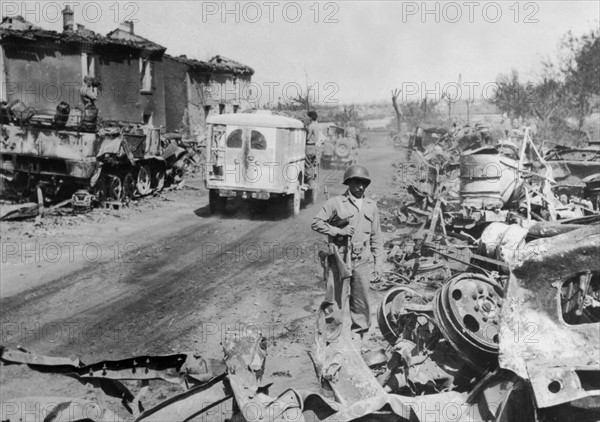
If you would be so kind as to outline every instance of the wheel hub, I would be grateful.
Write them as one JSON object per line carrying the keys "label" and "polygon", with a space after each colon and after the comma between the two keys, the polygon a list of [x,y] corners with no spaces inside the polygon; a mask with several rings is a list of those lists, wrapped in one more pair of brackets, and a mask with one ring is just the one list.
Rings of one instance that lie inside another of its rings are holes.
{"label": "wheel hub", "polygon": [[436,294],[434,313],[439,326],[444,336],[459,353],[463,354],[470,366],[481,372],[497,365],[499,334],[498,324],[503,292],[500,286],[492,280],[480,274],[463,273],[449,279]]}

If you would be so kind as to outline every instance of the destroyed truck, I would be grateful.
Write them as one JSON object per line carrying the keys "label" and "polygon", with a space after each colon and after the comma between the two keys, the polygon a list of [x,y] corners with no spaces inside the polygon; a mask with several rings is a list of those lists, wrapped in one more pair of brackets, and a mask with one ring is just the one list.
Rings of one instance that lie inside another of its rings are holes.
{"label": "destroyed truck", "polygon": [[302,199],[307,203],[314,203],[318,192],[318,165],[315,169],[315,177],[311,182],[306,178],[305,163],[306,133],[304,124],[299,120],[283,116],[261,113],[240,113],[214,116],[207,119],[209,126],[209,142],[207,146],[207,159],[205,183],[209,193],[209,203],[212,214],[224,211],[229,198],[238,198],[249,201],[255,207],[258,201],[283,204],[283,212],[290,217],[298,215]]}
{"label": "destroyed truck", "polygon": [[99,129],[95,122],[86,125],[77,115],[61,116],[61,110],[58,106],[55,116],[32,111],[24,120],[4,109],[0,126],[0,134],[2,141],[0,148],[0,170],[9,187],[21,198],[26,198],[39,188],[44,195],[50,198],[78,193],[73,196],[74,206],[79,201],[88,206],[93,199],[99,202],[129,200],[136,194],[145,195],[163,188],[167,170],[181,155],[182,149],[175,146],[161,144],[160,128],[132,123],[106,122]]}

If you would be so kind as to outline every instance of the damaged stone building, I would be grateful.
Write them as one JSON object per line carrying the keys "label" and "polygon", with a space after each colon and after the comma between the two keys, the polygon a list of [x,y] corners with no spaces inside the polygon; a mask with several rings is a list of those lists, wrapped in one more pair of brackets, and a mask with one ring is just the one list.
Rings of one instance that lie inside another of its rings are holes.
{"label": "damaged stone building", "polygon": [[251,95],[249,85],[254,72],[252,68],[221,56],[216,56],[208,61],[190,59],[185,56],[176,57],[165,55],[163,60],[164,66],[164,79],[166,94],[165,103],[167,111],[166,118],[167,131],[173,131],[181,128],[184,134],[196,134],[205,127],[207,117],[214,114],[235,113],[246,108],[248,104],[243,99]]}
{"label": "damaged stone building", "polygon": [[97,106],[101,120],[111,122],[141,123],[161,127],[163,131],[179,131],[188,135],[200,133],[209,114],[235,112],[241,107],[242,84],[249,83],[254,70],[248,66],[217,56],[206,62],[181,57],[177,58],[165,55],[166,48],[136,34],[133,22],[127,21],[105,36],[74,23],[73,11],[67,6],[63,11],[63,31],[59,32],[40,28],[27,21],[20,16],[4,17],[0,26],[0,79],[1,87],[0,100],[9,103],[19,100],[39,113],[54,114],[58,103],[65,102],[72,108],[84,109],[79,90],[86,75],[95,78],[102,84],[97,89]]}

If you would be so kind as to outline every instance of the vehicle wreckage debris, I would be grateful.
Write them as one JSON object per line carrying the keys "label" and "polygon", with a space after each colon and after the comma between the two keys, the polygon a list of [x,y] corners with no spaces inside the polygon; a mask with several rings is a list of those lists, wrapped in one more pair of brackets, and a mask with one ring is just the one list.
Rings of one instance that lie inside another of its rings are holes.
{"label": "vehicle wreckage debris", "polygon": [[[94,207],[120,209],[122,204],[157,193],[170,184],[183,185],[185,172],[190,172],[200,161],[203,146],[195,142],[189,142],[179,134],[163,134],[159,128],[147,125],[109,122],[95,124],[89,130],[83,131],[76,126],[55,128],[40,127],[37,121],[11,119],[1,125],[3,163],[11,162],[2,166],[2,174],[8,192],[13,194],[17,203],[35,195],[40,210],[37,215],[52,214],[55,208],[70,205],[75,213],[89,212]],[[3,216],[3,220],[27,219],[35,217],[31,209],[23,209]],[[38,143],[44,147],[38,150],[32,147]],[[55,204],[48,209],[47,205]]]}
{"label": "vehicle wreckage debris", "polygon": [[[598,411],[596,398],[600,392],[597,347],[600,337],[597,327],[585,322],[598,322],[597,308],[586,309],[580,297],[600,292],[600,236],[595,226],[583,226],[555,236],[541,238],[520,246],[535,246],[538,254],[511,254],[509,279],[481,273],[461,272],[445,280],[437,291],[426,290],[422,285],[394,287],[386,293],[377,312],[379,327],[389,347],[364,353],[347,326],[328,323],[327,316],[320,311],[315,322],[316,337],[310,355],[323,388],[333,395],[289,389],[275,397],[269,396],[268,387],[260,384],[267,365],[267,343],[257,329],[228,333],[223,343],[224,359],[208,359],[192,353],[141,357],[85,364],[78,360],[40,356],[24,350],[2,348],[0,358],[3,365],[24,364],[34,370],[68,376],[95,387],[103,394],[120,399],[134,421],[199,420],[218,404],[233,400],[233,418],[237,414],[245,420],[302,421],[310,414],[313,420],[358,420],[369,415],[377,420],[413,421],[447,420],[447,406],[454,406],[453,421],[548,420],[558,405],[573,406],[583,420],[593,420]],[[153,380],[166,381],[182,387],[184,391],[149,409],[142,404],[143,397]],[[16,408],[4,408],[3,420],[20,420]],[[121,381],[138,380],[142,386],[137,393],[130,391]],[[55,401],[57,413],[74,399]],[[563,279],[568,283],[557,289]],[[112,414],[107,408],[101,415]]]}
{"label": "vehicle wreckage debris", "polygon": [[[323,306],[316,316],[314,342],[309,353],[322,388],[319,392],[295,390],[290,372],[276,372],[290,378],[290,387],[275,397],[269,395],[269,386],[261,383],[267,366],[267,341],[257,329],[228,333],[222,344],[224,358],[208,358],[192,353],[137,357],[86,364],[79,360],[43,356],[21,349],[0,349],[2,365],[23,364],[36,371],[68,376],[97,389],[97,403],[71,398],[22,398],[20,403],[47,403],[52,414],[69,411],[70,420],[78,420],[73,403],[87,403],[97,411],[93,420],[182,421],[209,420],[221,404],[229,403],[228,420],[298,421],[381,420],[410,421],[448,420],[465,421],[550,421],[556,415],[576,413],[580,420],[595,420],[599,412],[600,380],[598,349],[600,334],[596,326],[600,315],[594,301],[600,302],[600,269],[597,258],[600,253],[600,215],[590,196],[581,199],[582,189],[571,191],[574,197],[565,201],[565,183],[557,191],[556,168],[564,172],[564,166],[548,165],[560,155],[541,156],[525,130],[521,145],[504,142],[494,147],[468,144],[447,131],[424,152],[412,151],[423,171],[406,186],[406,193],[415,200],[391,212],[395,224],[419,227],[412,235],[393,237],[387,242],[389,270],[370,287],[385,292],[377,310],[377,323],[387,346],[367,351],[340,318],[327,315]],[[149,409],[143,404],[152,382],[168,382],[183,390]],[[89,191],[79,190],[59,207],[70,202],[81,211],[89,209],[95,199]],[[2,407],[2,421],[22,420],[21,406]],[[106,397],[119,399],[127,417],[106,407]],[[120,192],[125,188],[120,178],[108,174],[109,189]],[[108,207],[120,207],[123,202],[115,196],[102,202]],[[502,169],[501,174],[489,176],[480,167],[491,166]],[[133,166],[136,160],[126,147],[124,158]],[[40,207],[34,204],[26,211],[39,216]],[[140,192],[149,187],[142,176]],[[167,149],[177,152],[181,148],[172,143]],[[405,172],[404,166],[395,166],[397,172]],[[139,384],[132,392],[131,380]]]}

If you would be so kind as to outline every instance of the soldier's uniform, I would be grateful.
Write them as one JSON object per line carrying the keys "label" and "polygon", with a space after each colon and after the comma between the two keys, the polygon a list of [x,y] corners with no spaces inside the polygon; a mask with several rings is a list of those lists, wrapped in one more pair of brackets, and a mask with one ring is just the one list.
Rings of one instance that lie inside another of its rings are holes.
{"label": "soldier's uniform", "polygon": [[319,140],[319,130],[318,123],[315,119],[307,126],[307,133],[305,153],[305,171],[307,180],[310,185],[315,179],[315,169],[317,165],[317,154],[318,156],[317,144]]}
{"label": "soldier's uniform", "polygon": [[[371,260],[376,268],[380,268],[383,260],[383,245],[378,208],[372,199],[365,197],[357,199],[347,190],[343,195],[330,198],[314,218],[311,226],[313,230],[328,235],[328,241],[335,244],[339,249],[346,263],[349,252],[351,262],[350,297],[349,302],[352,321],[351,331],[362,334],[369,330],[371,309],[369,299],[369,292],[371,277]],[[342,280],[340,280],[338,268],[332,267],[335,300],[339,308],[342,309]],[[349,238],[345,236],[338,236],[341,230],[330,223],[337,218],[342,219],[349,219],[349,224],[355,228],[354,234]]]}

